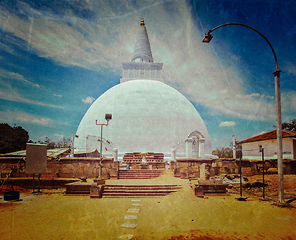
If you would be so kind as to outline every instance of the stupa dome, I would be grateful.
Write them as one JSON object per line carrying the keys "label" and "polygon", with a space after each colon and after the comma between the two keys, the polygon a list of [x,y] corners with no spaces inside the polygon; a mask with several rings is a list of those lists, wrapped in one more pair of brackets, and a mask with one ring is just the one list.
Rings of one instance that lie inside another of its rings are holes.
{"label": "stupa dome", "polygon": [[[159,152],[164,153],[166,157],[169,157],[173,148],[177,146],[180,142],[184,142],[189,135],[196,130],[204,136],[205,140],[205,154],[211,154],[211,145],[209,135],[206,127],[202,119],[197,111],[187,98],[173,88],[162,82],[153,80],[132,80],[120,84],[113,87],[107,91],[96,100],[87,111],[80,124],[76,133],[80,137],[75,140],[75,148],[86,148],[88,144],[87,136],[100,136],[100,126],[96,125],[96,119],[98,123],[106,123],[105,114],[112,114],[112,118],[107,127],[103,126],[103,138],[111,142],[113,146],[117,148],[120,156],[128,152]],[[185,156],[185,145],[176,151],[177,156]],[[112,149],[107,150],[112,151]]]}
{"label": "stupa dome", "polygon": [[[142,19],[139,30],[132,61],[122,63],[122,79],[120,79],[120,84],[113,87],[100,96],[91,106],[84,116],[77,130],[76,135],[80,137],[75,140],[75,148],[84,148],[87,150],[91,148],[100,149],[100,144],[104,142],[103,156],[112,156],[112,151],[115,147],[118,151],[119,160],[125,153],[138,152],[145,152],[164,153],[165,158],[174,159],[177,157],[198,157],[203,158],[207,155],[211,155],[211,143],[207,129],[201,117],[190,101],[179,92],[173,88],[163,83],[162,74],[163,63],[155,63],[153,59],[146,27],[143,19]],[[103,139],[100,139],[101,133],[101,127],[96,124],[106,124],[105,114],[112,114],[112,119],[107,127],[103,126]]]}

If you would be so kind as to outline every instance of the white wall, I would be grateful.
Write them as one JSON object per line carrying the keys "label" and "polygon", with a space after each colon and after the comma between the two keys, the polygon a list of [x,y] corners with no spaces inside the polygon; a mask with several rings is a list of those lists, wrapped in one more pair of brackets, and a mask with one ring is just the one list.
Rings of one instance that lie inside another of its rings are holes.
{"label": "white wall", "polygon": [[[263,149],[264,147],[264,159],[277,159],[277,140],[275,139],[273,140],[260,141],[248,143],[243,143],[242,146],[243,155],[242,159],[257,160],[261,160],[262,158],[262,154],[259,150],[259,147],[261,144]],[[282,143],[283,141],[283,158],[286,159],[293,159],[293,139],[289,138],[283,138]]]}

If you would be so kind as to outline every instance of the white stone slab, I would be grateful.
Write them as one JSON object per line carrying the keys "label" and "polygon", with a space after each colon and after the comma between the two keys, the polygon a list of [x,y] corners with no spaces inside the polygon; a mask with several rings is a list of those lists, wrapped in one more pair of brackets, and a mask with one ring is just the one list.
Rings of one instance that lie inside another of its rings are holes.
{"label": "white stone slab", "polygon": [[121,239],[132,239],[133,235],[131,234],[125,234],[127,235],[122,235],[117,238]]}
{"label": "white stone slab", "polygon": [[142,201],[137,199],[133,199],[130,201],[134,201],[137,202]]}
{"label": "white stone slab", "polygon": [[125,223],[119,226],[122,226],[120,227],[129,228],[136,228],[137,224]]}
{"label": "white stone slab", "polygon": [[137,219],[137,215],[125,215],[125,219]]}
{"label": "white stone slab", "polygon": [[143,205],[141,204],[132,204],[132,206],[137,206],[141,207]]}
{"label": "white stone slab", "polygon": [[128,212],[135,213],[139,213],[140,209],[136,208],[130,208],[126,211]]}

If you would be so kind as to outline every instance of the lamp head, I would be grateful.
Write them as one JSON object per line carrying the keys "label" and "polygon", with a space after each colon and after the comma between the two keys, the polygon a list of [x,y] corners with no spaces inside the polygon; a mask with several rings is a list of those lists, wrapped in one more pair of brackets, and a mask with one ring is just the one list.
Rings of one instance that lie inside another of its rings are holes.
{"label": "lamp head", "polygon": [[205,33],[204,40],[203,38],[202,42],[209,43],[213,37],[210,33],[206,34]]}
{"label": "lamp head", "polygon": [[105,114],[105,120],[107,120],[107,126],[109,121],[110,120],[112,119],[112,114]]}

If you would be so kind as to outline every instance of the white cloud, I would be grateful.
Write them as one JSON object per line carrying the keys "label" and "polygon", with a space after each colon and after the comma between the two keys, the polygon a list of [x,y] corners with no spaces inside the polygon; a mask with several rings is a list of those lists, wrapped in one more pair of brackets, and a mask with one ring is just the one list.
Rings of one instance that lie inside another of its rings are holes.
{"label": "white cloud", "polygon": [[89,96],[84,99],[82,99],[82,103],[83,101],[84,103],[89,104],[94,103],[92,102],[96,99],[94,98]]}
{"label": "white cloud", "polygon": [[221,122],[219,125],[219,127],[232,127],[236,125],[236,123],[232,121],[223,121],[225,122]]}
{"label": "white cloud", "polygon": [[28,123],[37,125],[48,126],[52,124],[53,120],[51,120],[51,119],[39,116],[36,116],[36,115],[23,112],[6,111],[2,111],[1,113],[0,111],[0,120],[4,122],[11,122],[24,123]]}
{"label": "white cloud", "polygon": [[2,99],[12,101],[25,103],[30,104],[39,105],[48,107],[59,108],[64,108],[66,107],[55,105],[49,104],[37,101],[20,96],[20,94],[15,91],[15,90],[11,92],[10,91],[6,91],[0,90],[0,99]]}
{"label": "white cloud", "polygon": [[40,85],[38,84],[36,84],[24,78],[25,77],[21,75],[21,74],[13,72],[9,72],[3,69],[1,69],[0,74],[0,78],[6,78],[12,80],[16,80],[24,83],[36,88],[40,88]]}
{"label": "white cloud", "polygon": [[59,139],[63,139],[64,136],[60,134],[54,134],[53,136]]}
{"label": "white cloud", "polygon": [[281,97],[282,101],[282,108],[283,112],[296,112],[296,91],[282,91]]}
{"label": "white cloud", "polygon": [[0,121],[2,122],[15,123],[23,123],[36,125],[47,126],[65,125],[69,125],[66,123],[60,122],[52,119],[37,115],[19,111],[12,111],[9,110],[5,111],[0,111]]}

